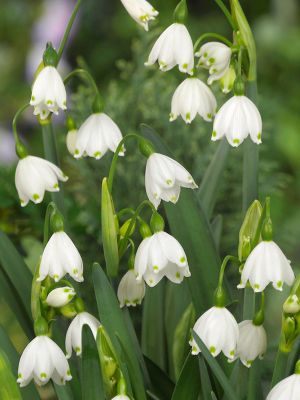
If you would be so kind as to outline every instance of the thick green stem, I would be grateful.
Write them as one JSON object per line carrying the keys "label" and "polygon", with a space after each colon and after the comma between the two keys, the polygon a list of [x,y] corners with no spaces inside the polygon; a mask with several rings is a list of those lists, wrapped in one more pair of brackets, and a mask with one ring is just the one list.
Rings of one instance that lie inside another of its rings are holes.
{"label": "thick green stem", "polygon": [[[59,162],[56,143],[56,139],[52,123],[51,121],[41,125],[42,130],[44,150],[45,158],[49,161],[58,166],[59,166]],[[51,197],[54,202],[62,213],[64,216],[65,212],[64,201],[63,196],[62,189],[61,187],[59,192],[51,192]]]}
{"label": "thick green stem", "polygon": [[282,352],[279,348],[278,350],[275,365],[272,378],[271,387],[274,387],[278,382],[286,377],[286,368],[287,370],[288,357],[290,353],[286,352]]}
{"label": "thick green stem", "polygon": [[81,4],[81,1],[83,0],[77,0],[77,2],[74,8],[69,21],[63,37],[58,50],[58,63],[61,58],[67,41],[75,19]]}

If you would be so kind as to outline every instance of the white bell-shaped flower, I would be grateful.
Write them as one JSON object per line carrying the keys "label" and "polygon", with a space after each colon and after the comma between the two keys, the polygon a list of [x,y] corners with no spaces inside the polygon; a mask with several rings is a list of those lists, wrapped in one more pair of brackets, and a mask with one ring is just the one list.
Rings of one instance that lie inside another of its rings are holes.
{"label": "white bell-shaped flower", "polygon": [[68,132],[66,138],[66,142],[67,148],[69,152],[72,156],[74,156],[76,148],[76,143],[78,130],[77,129],[73,129],[69,131]]}
{"label": "white bell-shaped flower", "polygon": [[213,127],[212,140],[215,141],[220,139],[225,135],[231,146],[236,147],[240,145],[246,138],[249,134],[253,142],[257,144],[261,144],[262,120],[260,114],[255,104],[250,99],[242,95],[240,96],[234,96],[225,103],[216,114]]}
{"label": "white bell-shaped flower", "polygon": [[281,291],[284,283],[291,286],[295,278],[294,272],[291,267],[290,262],[285,256],[277,244],[272,241],[262,241],[252,251],[247,259],[241,274],[241,282],[238,286],[238,288],[245,288],[248,281],[255,292],[262,292],[269,283],[272,282],[274,288]]}
{"label": "white bell-shaped flower", "polygon": [[[74,157],[79,158],[83,156],[89,156],[98,159],[104,156],[107,151],[110,150],[114,153],[122,138],[122,133],[118,127],[111,118],[104,113],[95,113],[90,116],[87,119],[78,130],[75,148]],[[124,155],[124,150],[118,154],[120,155]]]}
{"label": "white bell-shaped flower", "polygon": [[30,200],[36,204],[41,203],[44,197],[45,191],[55,192],[59,191],[58,181],[67,181],[68,179],[59,168],[52,163],[39,157],[29,155],[19,160],[17,166],[15,176],[15,183],[22,207],[26,206]]}
{"label": "white bell-shaped flower", "polygon": [[267,348],[267,337],[265,329],[262,325],[255,325],[252,320],[245,320],[238,324],[239,328],[239,341],[238,339],[236,354],[235,359],[239,358],[244,365],[249,368],[257,357],[263,358]]}
{"label": "white bell-shaped flower", "polygon": [[[222,351],[225,356],[230,360],[234,360],[239,336],[239,330],[238,325],[233,315],[224,307],[218,307],[214,306],[204,313],[196,322],[193,329],[209,350],[211,354],[215,357]],[[200,350],[195,340],[192,338],[189,342],[192,348],[192,354],[196,355],[199,354]]]}
{"label": "white bell-shaped flower", "polygon": [[50,113],[58,114],[58,109],[66,110],[67,106],[66,101],[66,92],[64,84],[62,79],[56,68],[52,66],[47,66],[42,69],[33,83],[32,92],[30,103],[34,108],[34,115],[38,115],[43,120],[47,118]]}
{"label": "white bell-shaped flower", "polygon": [[148,31],[149,27],[148,26],[148,22],[155,19],[159,13],[154,8],[148,1],[144,0],[121,0],[122,3],[127,11],[131,17],[147,31]]}
{"label": "white bell-shaped flower", "polygon": [[70,358],[72,354],[72,349],[75,351],[77,356],[81,355],[82,351],[82,329],[84,325],[88,325],[92,332],[95,339],[97,335],[97,331],[100,325],[101,325],[97,318],[96,318],[87,312],[83,311],[78,314],[77,315],[70,324],[66,334],[65,342],[66,352],[66,358]]}
{"label": "white bell-shaped flower", "polygon": [[180,114],[182,118],[187,124],[192,122],[198,113],[205,121],[211,121],[216,112],[217,104],[215,97],[210,88],[199,79],[191,77],[186,79],[178,86],[173,95],[171,106],[170,121],[175,121]]}
{"label": "white bell-shaped flower", "polygon": [[49,240],[43,252],[40,265],[38,281],[43,281],[48,275],[57,282],[67,274],[69,274],[72,278],[78,282],[83,282],[83,261],[77,249],[72,241],[64,231],[54,232]]}
{"label": "white bell-shaped flower", "polygon": [[68,286],[64,286],[66,287],[61,287],[53,289],[48,295],[46,299],[46,302],[49,306],[54,307],[62,307],[69,303],[73,298],[76,294],[75,290]]}
{"label": "white bell-shaped flower", "polygon": [[151,236],[144,239],[139,246],[136,254],[134,268],[138,280],[144,279],[147,284],[151,287],[153,287],[165,276],[171,281],[178,284],[182,282],[185,277],[190,277],[190,273],[186,255],[180,243],[173,237],[165,232],[161,231],[155,233]]}
{"label": "white bell-shaped flower", "polygon": [[283,311],[288,314],[295,314],[299,312],[300,310],[300,302],[298,296],[295,294],[291,294],[286,300],[283,305]]}
{"label": "white bell-shaped flower", "polygon": [[168,202],[177,203],[180,193],[181,187],[195,189],[197,186],[189,172],[180,164],[176,161],[169,157],[158,153],[152,153],[147,160],[145,176],[145,182],[146,192],[149,199],[153,204],[157,208],[162,200]]}
{"label": "white bell-shaped flower", "polygon": [[193,74],[194,62],[193,45],[192,40],[188,31],[184,24],[178,23],[174,23],[164,31],[157,40],[150,53],[148,60],[145,64],[147,66],[155,64],[158,60],[159,68],[163,71],[167,71],[178,65],[180,72]]}
{"label": "white bell-shaped flower", "polygon": [[130,398],[126,395],[118,395],[114,397],[113,396],[112,400],[130,400]]}
{"label": "white bell-shaped flower", "polygon": [[137,304],[141,304],[143,299],[145,295],[145,284],[143,280],[138,281],[136,278],[136,274],[134,270],[130,269],[126,273],[122,278],[119,284],[117,294],[120,305],[120,307],[129,306],[136,306]]}
{"label": "white bell-shaped flower", "polygon": [[203,67],[209,70],[210,75],[208,79],[208,84],[212,84],[215,80],[219,80],[228,70],[230,65],[231,55],[232,53],[231,48],[224,44],[219,42],[209,42],[205,43],[195,55],[198,57],[200,57],[198,65]]}
{"label": "white bell-shaped flower", "polygon": [[296,373],[282,380],[274,386],[268,395],[266,399],[267,400],[299,400],[300,396],[300,373]]}
{"label": "white bell-shaped flower", "polygon": [[72,379],[67,359],[63,352],[57,344],[47,336],[38,336],[30,342],[26,347],[21,356],[19,364],[17,382],[23,387],[29,384],[32,379],[39,385],[45,385],[51,378],[57,385],[64,385],[66,381],[68,381]]}

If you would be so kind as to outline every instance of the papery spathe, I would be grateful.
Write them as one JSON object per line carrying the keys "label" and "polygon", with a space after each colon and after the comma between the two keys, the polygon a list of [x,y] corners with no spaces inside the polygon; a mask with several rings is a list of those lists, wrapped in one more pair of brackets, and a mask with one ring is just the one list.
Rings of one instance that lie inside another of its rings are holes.
{"label": "papery spathe", "polygon": [[272,241],[262,241],[252,251],[247,259],[241,274],[241,282],[238,286],[238,288],[244,288],[248,281],[255,292],[262,292],[269,283],[272,283],[274,288],[281,291],[284,283],[291,286],[295,278],[294,272],[291,267],[290,262],[285,256],[277,244]]}
{"label": "papery spathe", "polygon": [[147,32],[149,28],[147,23],[151,20],[154,20],[157,15],[159,14],[149,2],[145,0],[121,0],[122,3],[129,14],[137,23],[144,27],[144,28]]}
{"label": "papery spathe", "polygon": [[54,307],[62,307],[69,303],[73,298],[76,294],[75,290],[68,286],[64,286],[66,287],[62,287],[56,288],[50,291],[46,299],[46,302],[49,306]]}
{"label": "papery spathe", "polygon": [[178,284],[183,281],[184,277],[188,277],[191,275],[189,269],[186,255],[180,243],[173,237],[166,232],[160,231],[144,239],[139,246],[136,254],[134,268],[138,280],[144,279],[147,284],[151,287],[153,287],[165,276],[171,281]]}
{"label": "papery spathe", "polygon": [[75,280],[78,282],[83,282],[83,261],[77,249],[72,241],[64,231],[54,232],[49,240],[42,255],[39,271],[38,281],[43,281],[48,275],[57,282],[64,276],[68,274]]}
{"label": "papery spathe", "polygon": [[167,71],[178,65],[180,71],[186,73],[193,74],[194,63],[193,44],[189,33],[185,25],[178,23],[174,23],[164,31],[157,40],[150,53],[148,60],[145,64],[146,66],[155,64],[158,60],[159,68],[163,71]]}
{"label": "papery spathe", "polygon": [[145,184],[147,195],[152,204],[157,208],[162,200],[169,202],[176,203],[179,197],[181,188],[182,187],[195,189],[197,186],[189,172],[180,164],[176,161],[169,157],[158,153],[152,153],[147,160],[145,176]]}
{"label": "papery spathe", "polygon": [[[194,326],[193,329],[209,350],[211,354],[215,357],[221,352],[230,360],[234,360],[239,336],[239,330],[238,325],[233,315],[224,307],[218,307],[214,306],[199,317]],[[189,342],[192,348],[192,354],[196,355],[201,351],[193,338]]]}
{"label": "papery spathe", "polygon": [[205,121],[211,121],[216,112],[217,104],[215,97],[210,88],[199,79],[195,78],[187,78],[178,86],[173,95],[172,100],[170,117],[170,121],[173,121],[180,115],[187,124],[191,123],[198,113]]}
{"label": "papery spathe", "polygon": [[252,141],[257,144],[261,144],[262,122],[260,114],[255,104],[250,99],[245,96],[239,96],[235,95],[224,104],[216,114],[213,127],[212,140],[215,141],[220,139],[225,135],[231,146],[236,147],[240,145],[245,140],[248,135],[250,135]]}
{"label": "papery spathe", "polygon": [[57,385],[63,385],[67,381],[72,379],[67,359],[63,352],[53,340],[46,336],[38,336],[30,342],[26,347],[23,352],[20,359],[18,371],[18,377],[17,382],[23,387],[29,384],[32,379],[39,385],[45,385],[51,378]]}
{"label": "papery spathe", "polygon": [[210,75],[208,79],[208,84],[212,84],[215,80],[219,80],[228,71],[230,64],[231,55],[232,53],[231,48],[224,44],[219,42],[209,42],[204,44],[196,54],[197,57],[200,57],[198,65],[208,69]]}
{"label": "papery spathe", "polygon": [[50,113],[58,114],[59,108],[66,111],[66,92],[64,84],[62,79],[56,68],[52,66],[46,66],[41,70],[33,84],[32,90],[32,94],[30,102],[31,105],[34,106],[34,115],[38,115],[42,120],[46,119]]}
{"label": "papery spathe", "polygon": [[134,270],[130,269],[126,273],[122,278],[119,284],[117,293],[118,299],[120,303],[120,307],[129,306],[136,306],[137,304],[141,304],[143,299],[145,295],[145,284],[143,280],[138,281],[136,278],[136,274]]}
{"label": "papery spathe", "polygon": [[45,191],[55,192],[59,191],[58,181],[67,181],[68,179],[59,168],[52,163],[41,158],[29,155],[19,160],[16,170],[15,177],[15,183],[22,207],[26,206],[30,200],[36,204],[41,203],[44,197]]}
{"label": "papery spathe", "polygon": [[[111,118],[104,113],[95,113],[90,116],[87,119],[78,130],[75,147],[74,157],[79,158],[83,156],[89,156],[98,159],[102,158],[108,150],[115,152],[122,138],[121,131]],[[124,149],[118,154],[120,155],[124,155]]]}
{"label": "papery spathe", "polygon": [[66,350],[66,358],[70,358],[72,354],[72,349],[75,351],[77,356],[81,355],[82,351],[82,331],[83,325],[88,325],[92,332],[95,339],[97,335],[97,330],[101,324],[96,318],[87,312],[83,311],[78,314],[77,315],[70,324],[66,334],[65,344]]}

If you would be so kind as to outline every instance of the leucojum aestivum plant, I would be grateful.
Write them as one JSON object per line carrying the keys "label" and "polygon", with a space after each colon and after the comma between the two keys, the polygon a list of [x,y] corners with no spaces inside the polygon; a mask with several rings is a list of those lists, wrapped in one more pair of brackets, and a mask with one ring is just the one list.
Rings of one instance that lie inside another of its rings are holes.
{"label": "leucojum aestivum plant", "polygon": [[[211,141],[220,141],[216,154],[201,182],[195,182],[192,176],[178,161],[174,160],[161,139],[149,126],[141,125],[141,134],[131,133],[123,135],[117,124],[106,112],[105,101],[93,77],[86,69],[77,68],[63,78],[57,69],[74,21],[82,2],[78,0],[58,50],[48,43],[33,82],[28,104],[18,110],[12,123],[18,160],[14,182],[23,208],[30,202],[42,203],[46,191],[51,193],[44,224],[44,247],[32,279],[31,306],[33,330],[26,324],[26,333],[31,339],[19,358],[17,381],[22,389],[17,386],[10,368],[15,369],[16,355],[8,360],[1,339],[0,365],[6,375],[1,381],[4,399],[40,399],[39,386],[52,385],[58,399],[171,399],[175,400],[194,399],[239,399],[298,400],[300,396],[300,362],[297,342],[300,332],[300,276],[296,279],[290,262],[273,239],[270,198],[258,201],[258,147],[262,142],[262,119],[256,104],[256,49],[252,32],[238,0],[230,0],[230,8],[220,0],[215,0],[232,28],[232,36],[227,38],[215,33],[204,33],[193,43],[188,28],[188,9],[186,0],[181,0],[175,9],[173,23],[164,30],[154,43],[144,67],[158,68],[164,72],[178,69],[182,74],[182,80],[170,101],[170,122],[180,118],[187,124],[213,123]],[[85,282],[87,267],[73,242],[65,210],[65,196],[59,186],[69,178],[60,169],[52,120],[58,114],[64,114],[66,122],[66,148],[79,163],[85,163],[85,156],[100,160],[110,151],[113,155],[109,170],[101,185],[101,249],[105,262],[102,267],[96,262],[91,268],[92,286]],[[241,226],[236,255],[227,255],[220,261],[205,205],[213,203],[222,168],[217,164],[228,155],[230,146],[243,153],[243,206],[244,220]],[[114,205],[114,180],[118,162],[126,163],[126,145],[129,140],[146,159],[145,180],[145,200],[134,209],[122,198],[124,208],[117,210]],[[265,297],[275,295],[286,285],[292,287],[282,309],[282,325],[276,360],[265,371],[260,360],[268,351],[268,333],[264,327],[265,311]],[[93,91],[93,102],[89,117],[78,127],[68,104],[66,86],[78,76]],[[17,123],[23,112],[31,107],[42,132],[45,159],[30,153],[18,134]],[[146,0],[120,0],[129,15],[148,32],[150,21],[157,19],[159,13]],[[142,305],[143,309],[142,328],[140,322],[133,324],[128,308]],[[228,98],[223,105],[218,104],[210,86],[214,81]],[[12,245],[7,237],[1,235],[1,248],[8,252]],[[164,302],[168,302],[168,318],[161,315]],[[226,272],[230,264],[235,272],[229,282]],[[205,69],[208,76],[207,83],[199,78]],[[27,314],[31,305],[26,303],[21,305]],[[274,287],[265,296],[265,290],[269,285]],[[164,362],[168,351],[168,366]]]}

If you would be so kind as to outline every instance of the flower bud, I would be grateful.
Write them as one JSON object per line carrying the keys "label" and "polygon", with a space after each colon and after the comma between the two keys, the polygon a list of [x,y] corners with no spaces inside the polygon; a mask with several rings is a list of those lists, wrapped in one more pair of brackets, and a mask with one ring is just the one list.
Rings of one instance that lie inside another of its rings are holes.
{"label": "flower bud", "polygon": [[[125,222],[121,227],[119,231],[121,239],[122,238],[124,238],[131,223],[132,219],[131,218],[126,221]],[[135,221],[130,230],[129,235],[130,236],[134,233],[136,225]]]}
{"label": "flower bud", "polygon": [[84,302],[81,298],[77,297],[75,301],[75,306],[77,313],[80,313],[85,311],[85,306]]}
{"label": "flower bud", "polygon": [[238,252],[239,260],[242,261],[247,259],[252,249],[251,243],[254,239],[262,212],[262,208],[261,203],[256,199],[250,206],[247,211],[239,233],[239,241]]}
{"label": "flower bud", "polygon": [[292,317],[285,317],[283,321],[283,325],[282,328],[285,338],[287,342],[294,336],[296,327],[296,323],[294,318]]}
{"label": "flower bud", "polygon": [[164,221],[162,217],[158,212],[154,212],[152,215],[150,222],[151,229],[153,233],[159,232],[164,230],[165,225]]}
{"label": "flower bud", "polygon": [[76,294],[75,290],[72,288],[67,286],[65,287],[60,287],[53,290],[49,293],[46,299],[46,302],[49,306],[58,308],[67,305],[73,298]]}
{"label": "flower bud", "polygon": [[230,92],[233,89],[234,83],[236,79],[236,75],[234,67],[230,65],[230,66],[226,72],[220,79],[219,81],[222,92],[226,94]]}
{"label": "flower bud", "polygon": [[283,311],[288,314],[295,314],[299,312],[300,310],[300,302],[298,296],[294,294],[295,295],[290,295],[286,300],[283,305]]}

